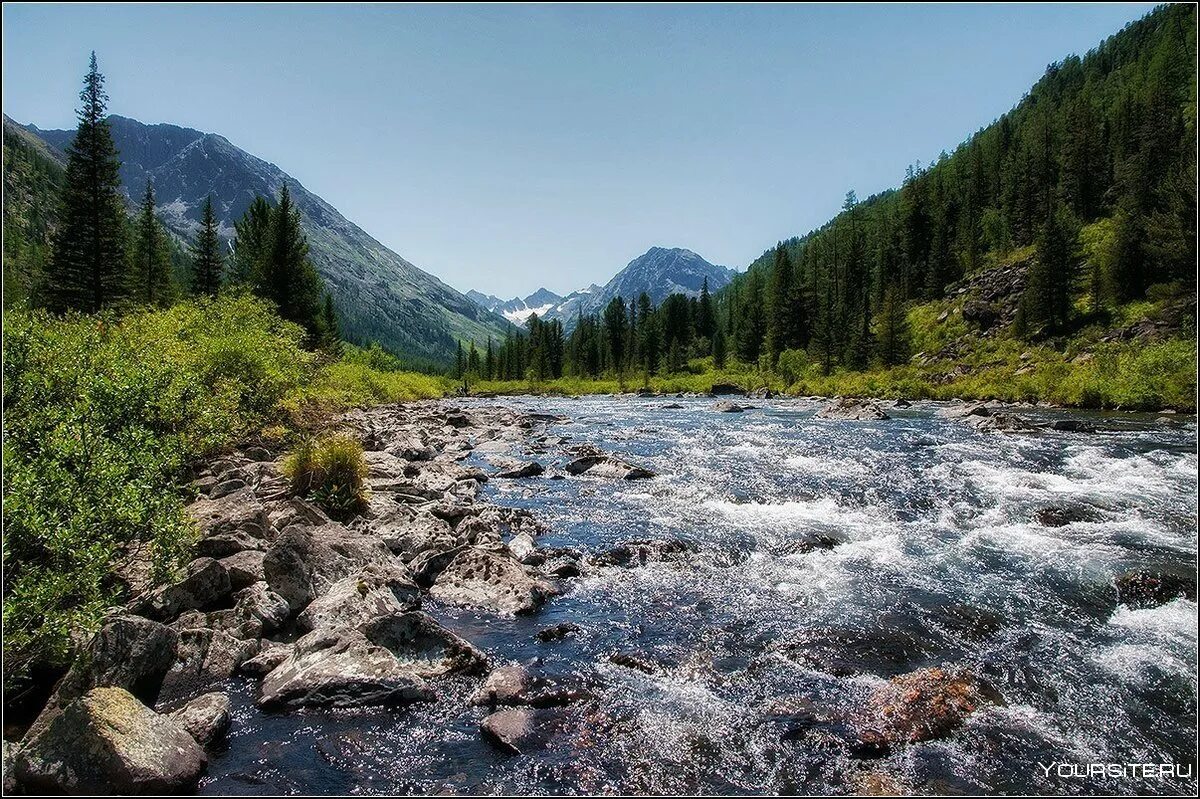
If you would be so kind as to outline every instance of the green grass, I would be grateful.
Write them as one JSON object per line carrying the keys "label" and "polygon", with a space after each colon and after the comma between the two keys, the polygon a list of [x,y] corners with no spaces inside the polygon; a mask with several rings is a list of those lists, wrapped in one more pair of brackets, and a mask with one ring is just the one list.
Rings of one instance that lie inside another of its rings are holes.
{"label": "green grass", "polygon": [[282,469],[296,495],[312,499],[335,518],[343,519],[364,508],[367,501],[366,481],[368,469],[361,443],[356,439],[345,434],[331,434],[314,439],[307,439],[299,443],[284,460]]}

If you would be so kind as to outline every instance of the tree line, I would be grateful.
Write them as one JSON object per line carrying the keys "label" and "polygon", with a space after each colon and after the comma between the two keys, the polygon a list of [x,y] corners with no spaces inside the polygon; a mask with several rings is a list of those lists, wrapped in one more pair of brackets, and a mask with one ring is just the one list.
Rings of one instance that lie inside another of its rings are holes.
{"label": "tree line", "polygon": [[[997,256],[1028,248],[1026,277],[1014,328],[1025,338],[1053,338],[1117,305],[1143,298],[1151,286],[1164,284],[1183,294],[1194,290],[1196,257],[1195,60],[1195,6],[1180,4],[1160,7],[1081,58],[1074,56],[1051,66],[1018,106],[927,167],[910,166],[902,187],[861,201],[849,191],[840,214],[819,230],[775,245],[717,297],[717,316],[740,361],[775,365],[786,350],[802,350],[827,370],[907,361],[905,314],[910,304],[941,298],[952,284],[996,262]],[[1093,224],[1100,243],[1085,271],[1081,260],[1080,231]],[[1089,316],[1077,312],[1073,297],[1087,295]]]}
{"label": "tree line", "polygon": [[672,293],[656,307],[645,292],[627,302],[621,295],[612,299],[599,313],[579,314],[569,334],[560,320],[544,320],[532,314],[522,331],[514,327],[503,341],[494,342],[489,338],[486,348],[479,351],[473,342],[459,343],[454,372],[456,377],[470,375],[486,379],[515,380],[549,380],[566,376],[593,379],[608,375],[677,373],[686,369],[690,359],[713,356],[719,369],[724,366],[727,355],[725,334],[716,324],[715,304],[706,278],[698,297]]}
{"label": "tree line", "polygon": [[56,312],[75,311],[90,313],[136,305],[166,307],[185,295],[213,297],[222,291],[248,291],[274,303],[283,318],[303,326],[310,346],[337,350],[340,346],[339,326],[332,299],[308,257],[308,242],[288,186],[284,184],[275,203],[257,195],[236,225],[232,243],[223,243],[211,195],[205,199],[197,235],[184,252],[157,216],[153,182],[147,181],[138,210],[131,219],[121,192],[120,161],[107,120],[104,81],[93,52],[80,99],[76,136],[67,151],[67,164],[61,181],[61,196],[49,259],[30,300]]}

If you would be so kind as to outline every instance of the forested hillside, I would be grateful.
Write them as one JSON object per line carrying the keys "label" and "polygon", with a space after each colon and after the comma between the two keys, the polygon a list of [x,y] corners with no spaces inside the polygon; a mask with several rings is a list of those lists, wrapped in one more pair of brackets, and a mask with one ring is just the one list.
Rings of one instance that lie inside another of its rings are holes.
{"label": "forested hillside", "polygon": [[46,265],[58,213],[59,194],[63,180],[64,164],[49,147],[4,116],[3,125],[4,202],[3,207],[4,242],[3,251],[4,286],[4,306],[23,304],[35,290]]}
{"label": "forested hillside", "polygon": [[[1087,325],[1121,321],[1120,307],[1134,301],[1185,298],[1194,294],[1196,187],[1195,134],[1195,6],[1173,5],[1158,8],[1081,58],[1073,56],[1051,66],[1018,106],[927,167],[910,167],[902,187],[859,202],[848,192],[842,213],[824,227],[768,250],[718,300],[720,318],[742,360],[755,361],[763,354],[773,363],[787,349],[803,349],[827,370],[904,363],[915,354],[904,340],[912,307],[949,296],[964,298],[946,310],[977,333],[988,333],[995,322],[1007,322],[1011,334],[1034,341],[1077,333]],[[984,304],[965,306],[968,297]]]}

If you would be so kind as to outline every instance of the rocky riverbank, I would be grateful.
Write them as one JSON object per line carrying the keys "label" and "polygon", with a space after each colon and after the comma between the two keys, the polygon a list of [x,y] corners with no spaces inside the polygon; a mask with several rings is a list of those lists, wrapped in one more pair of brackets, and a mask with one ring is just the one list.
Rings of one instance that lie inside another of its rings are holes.
{"label": "rocky riverbank", "polygon": [[[136,595],[127,606],[112,611],[20,742],[4,745],[6,787],[14,790],[84,792],[185,792],[192,789],[232,723],[226,683],[237,675],[259,681],[255,702],[267,713],[292,713],[308,708],[393,708],[439,701],[439,689],[450,680],[474,682],[474,703],[487,709],[478,732],[502,752],[534,754],[557,736],[604,728],[599,674],[555,674],[536,663],[504,662],[440,624],[423,606],[431,602],[502,616],[534,614],[578,578],[605,569],[635,568],[654,561],[685,564],[699,553],[684,540],[630,540],[595,552],[540,546],[544,525],[530,512],[485,501],[480,490],[487,481],[591,480],[600,483],[654,478],[652,471],[591,446],[576,444],[550,430],[562,416],[445,401],[351,411],[337,425],[362,441],[369,469],[366,511],[339,521],[291,492],[276,453],[250,448],[208,464],[195,482],[199,497],[189,509],[200,529],[195,558],[173,582],[152,587],[144,561],[132,553],[119,572]],[[976,709],[1005,701],[978,675],[950,664],[900,673],[851,707],[818,706],[801,696],[777,709],[782,740],[811,740],[861,759],[877,758],[891,749],[952,734]],[[878,404],[847,400],[830,404],[818,417],[855,423],[889,418]],[[1187,593],[1186,586],[1163,585],[1159,575],[1134,575],[1124,590],[1153,604]],[[662,667],[643,651],[606,653],[604,662],[635,673],[656,674]],[[1003,417],[1001,408],[963,404],[945,412],[978,429],[1018,429],[975,424]],[[536,633],[546,645],[577,634],[577,625],[560,622]]]}

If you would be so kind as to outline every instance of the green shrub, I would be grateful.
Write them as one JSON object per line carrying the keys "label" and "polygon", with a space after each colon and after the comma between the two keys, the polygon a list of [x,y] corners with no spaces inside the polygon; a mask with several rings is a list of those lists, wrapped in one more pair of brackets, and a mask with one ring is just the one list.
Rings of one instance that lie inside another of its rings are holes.
{"label": "green shrub", "polygon": [[68,315],[60,318],[40,312],[9,312],[4,317],[3,350],[4,636],[5,680],[8,685],[34,660],[66,663],[73,632],[94,626],[104,608],[126,598],[110,567],[133,542],[149,543],[157,576],[166,577],[187,558],[196,531],[185,513],[181,482],[190,461],[226,446],[265,422],[283,397],[297,390],[311,370],[311,356],[299,349],[301,329],[279,319],[267,305],[246,296],[182,304],[163,311],[138,311],[125,317]]}
{"label": "green shrub", "polygon": [[366,503],[366,480],[368,469],[361,444],[353,437],[342,434],[332,434],[319,439],[301,442],[287,457],[283,464],[283,471],[290,481],[293,492],[299,496],[310,498],[336,518],[344,518],[364,508]]}

